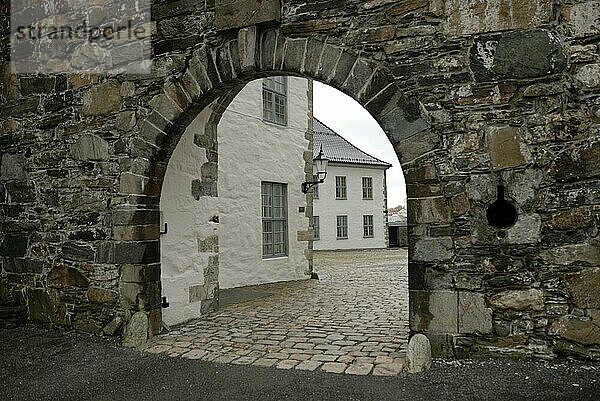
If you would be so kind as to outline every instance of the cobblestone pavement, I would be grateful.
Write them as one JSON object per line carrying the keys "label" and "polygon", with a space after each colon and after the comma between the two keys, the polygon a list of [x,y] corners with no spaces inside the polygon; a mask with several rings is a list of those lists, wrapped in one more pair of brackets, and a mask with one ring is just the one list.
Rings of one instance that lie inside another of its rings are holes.
{"label": "cobblestone pavement", "polygon": [[326,372],[365,375],[369,374],[387,376],[396,375],[402,371],[408,334],[407,256],[406,249],[340,252],[315,252],[315,269],[320,279],[271,284],[232,290],[248,300],[224,306],[219,311],[199,320],[195,320],[174,328],[169,333],[154,338],[145,350],[152,353],[164,353],[169,355],[214,362],[314,371],[319,369]]}

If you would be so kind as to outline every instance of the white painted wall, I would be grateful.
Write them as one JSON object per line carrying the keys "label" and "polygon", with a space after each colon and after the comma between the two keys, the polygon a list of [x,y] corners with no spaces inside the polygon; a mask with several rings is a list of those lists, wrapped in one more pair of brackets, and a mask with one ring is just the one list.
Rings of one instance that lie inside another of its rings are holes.
{"label": "white painted wall", "polygon": [[[319,216],[320,224],[320,240],[315,240],[313,246],[315,250],[358,249],[365,248],[386,248],[385,240],[384,193],[384,169],[346,164],[338,164],[330,163],[325,182],[319,185],[319,198],[314,200],[313,216]],[[348,239],[336,239],[337,215],[348,215]],[[347,200],[339,200],[335,198],[335,190],[336,176],[346,176],[347,188]],[[373,200],[362,200],[362,177],[373,177]],[[373,215],[374,225],[374,238],[363,238],[363,215]]]}
{"label": "white painted wall", "polygon": [[[202,135],[210,113],[208,107],[190,124],[171,157],[165,177],[161,197],[162,220],[170,225],[168,234],[161,236],[162,291],[171,305],[163,310],[163,319],[169,326],[200,316],[200,302],[189,302],[189,287],[204,284],[204,270],[212,253],[199,253],[198,241],[219,233],[219,287],[225,288],[288,280],[308,278],[308,262],[305,255],[309,242],[297,241],[297,231],[309,229],[309,219],[297,210],[306,204],[306,197],[300,190],[304,177],[304,164],[303,154],[308,148],[309,142],[305,137],[308,124],[308,80],[289,77],[288,82],[288,126],[284,127],[262,121],[262,79],[249,83],[232,102],[223,116],[218,128],[219,158],[218,198],[203,197],[197,200],[191,195],[192,181],[200,178],[201,165],[207,161],[205,151],[194,144],[194,135]],[[287,257],[268,259],[262,257],[261,180],[288,184],[288,225],[289,253]],[[219,223],[210,222],[211,216],[219,215]]]}
{"label": "white painted wall", "polygon": [[190,125],[178,144],[170,160],[165,176],[161,196],[162,221],[168,223],[168,233],[161,236],[161,258],[162,294],[168,298],[170,306],[163,309],[163,321],[168,324],[175,324],[200,316],[200,302],[189,303],[189,287],[204,284],[203,268],[208,264],[209,253],[198,253],[198,240],[217,233],[218,224],[208,222],[211,217],[219,214],[217,199],[206,197],[196,200],[191,194],[192,180],[200,178],[200,166],[207,161],[205,151],[194,144],[194,134],[202,134],[210,112],[207,108]]}
{"label": "white painted wall", "polygon": [[[220,266],[219,279],[221,289],[272,282],[308,278],[308,264],[305,255],[309,243],[297,240],[297,230],[308,230],[309,220],[298,208],[306,205],[306,197],[300,190],[304,177],[304,164],[303,153],[308,149],[309,141],[305,139],[309,118],[307,113],[308,97],[308,82],[304,79],[288,77],[288,123],[287,128],[262,121],[262,80],[257,80],[248,84],[227,109],[218,127],[219,165],[220,231],[219,258]],[[289,257],[262,259],[261,180],[287,184]]]}

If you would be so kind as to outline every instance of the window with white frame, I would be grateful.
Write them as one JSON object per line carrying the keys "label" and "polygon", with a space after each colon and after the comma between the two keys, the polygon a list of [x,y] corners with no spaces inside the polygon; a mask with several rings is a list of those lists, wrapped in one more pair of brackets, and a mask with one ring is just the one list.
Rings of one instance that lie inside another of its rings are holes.
{"label": "window with white frame", "polygon": [[286,184],[267,182],[262,182],[261,186],[262,208],[262,225],[263,247],[263,258],[283,256],[287,256],[287,188]]}
{"label": "window with white frame", "polygon": [[373,181],[372,177],[362,177],[362,193],[363,199],[373,199]]}
{"label": "window with white frame", "polygon": [[336,181],[336,199],[347,199],[347,193],[346,176],[337,176],[335,177]]}
{"label": "window with white frame", "polygon": [[282,125],[287,125],[287,79],[283,76],[263,78],[262,94],[263,98],[263,120]]}
{"label": "window with white frame", "polygon": [[344,215],[340,215],[336,216],[336,226],[337,230],[336,237],[338,239],[347,239],[348,237],[348,216]]}
{"label": "window with white frame", "polygon": [[374,232],[373,215],[363,215],[363,229],[364,237],[366,238],[370,238],[374,237]]}
{"label": "window with white frame", "polygon": [[312,220],[313,232],[313,239],[315,240],[319,240],[320,238],[320,223],[319,216],[313,216]]}

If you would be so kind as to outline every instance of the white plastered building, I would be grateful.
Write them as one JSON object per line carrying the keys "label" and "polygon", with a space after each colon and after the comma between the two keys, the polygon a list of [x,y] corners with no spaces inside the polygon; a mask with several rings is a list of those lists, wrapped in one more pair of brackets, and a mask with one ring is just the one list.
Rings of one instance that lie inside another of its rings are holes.
{"label": "white plastered building", "polygon": [[[169,307],[163,309],[163,320],[170,325],[199,317],[203,311],[202,303],[221,288],[229,288],[281,281],[305,279],[310,277],[310,215],[306,195],[301,192],[301,184],[305,179],[306,160],[305,155],[311,148],[311,136],[307,135],[312,117],[312,81],[291,77],[273,77],[250,82],[236,97],[223,114],[217,129],[219,155],[218,166],[218,197],[195,197],[189,192],[193,181],[199,178],[202,165],[208,161],[205,151],[194,145],[194,137],[203,135],[210,113],[206,109],[190,124],[174,152],[165,175],[161,200],[162,221],[168,223],[169,231],[161,237],[161,268],[162,294],[168,299]],[[207,282],[207,269],[215,269],[217,260],[218,283]],[[207,249],[206,242],[211,239],[212,249]]]}
{"label": "white plastered building", "polygon": [[362,151],[343,138],[316,118],[313,121],[314,155],[317,156],[322,146],[323,153],[329,160],[326,180],[313,191],[313,210],[314,250],[338,250],[380,248],[387,248],[387,227],[386,170],[392,166]]}

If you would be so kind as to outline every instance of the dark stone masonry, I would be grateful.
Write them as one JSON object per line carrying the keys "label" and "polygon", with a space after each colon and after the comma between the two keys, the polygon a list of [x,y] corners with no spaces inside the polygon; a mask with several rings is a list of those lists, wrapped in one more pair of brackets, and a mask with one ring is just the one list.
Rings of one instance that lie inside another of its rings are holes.
{"label": "dark stone masonry", "polygon": [[[142,344],[161,329],[160,245],[160,188],[170,155],[186,127],[200,111],[212,104],[224,105],[247,82],[264,76],[288,74],[320,80],[352,96],[376,118],[394,145],[406,176],[408,197],[410,329],[430,338],[434,355],[456,356],[575,357],[600,361],[600,1],[564,0],[405,0],[331,1],[259,0],[155,0],[151,9],[154,24],[152,74],[96,74],[14,75],[5,57],[0,69],[0,326],[9,327],[29,322],[103,335],[122,336],[128,344]],[[191,189],[195,197],[217,196],[216,117],[195,144],[206,149],[207,161]],[[488,223],[487,210],[498,198],[499,185],[518,215],[515,225],[498,229]],[[198,244],[209,251],[218,251],[218,237]],[[3,4],[0,25],[6,33],[8,11]],[[207,275],[218,273],[218,259],[215,255]],[[189,297],[201,297],[206,288],[199,288]],[[0,49],[6,56],[7,40],[1,40]]]}

